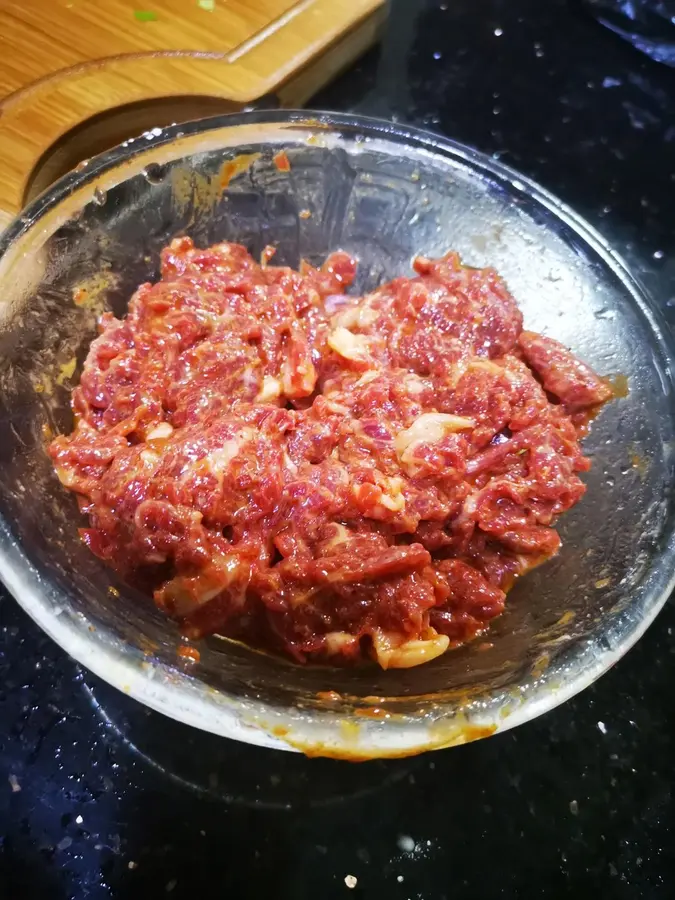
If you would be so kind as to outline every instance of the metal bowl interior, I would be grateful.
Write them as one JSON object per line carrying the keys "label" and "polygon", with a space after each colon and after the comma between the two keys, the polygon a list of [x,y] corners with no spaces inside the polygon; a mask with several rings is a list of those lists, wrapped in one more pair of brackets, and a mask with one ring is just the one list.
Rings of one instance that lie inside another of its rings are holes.
{"label": "metal bowl interior", "polygon": [[[149,134],[99,157],[55,185],[6,231],[0,243],[0,519],[0,575],[25,609],[69,653],[107,681],[167,715],[212,732],[256,743],[354,759],[402,755],[484,736],[532,718],[577,692],[612,665],[638,638],[666,600],[673,583],[673,499],[671,493],[675,425],[668,331],[622,264],[596,233],[547,193],[510,170],[466,148],[412,129],[355,117],[285,112],[223,117]],[[59,486],[44,450],[48,434],[71,428],[69,394],[104,308],[123,316],[128,298],[139,283],[157,277],[158,252],[175,235],[190,234],[200,246],[223,239],[245,243],[254,254],[273,243],[279,262],[320,261],[333,249],[343,248],[359,257],[358,292],[409,270],[411,256],[457,249],[469,265],[494,265],[504,276],[522,308],[527,326],[556,336],[603,374],[628,377],[629,393],[601,411],[584,446],[593,460],[586,497],[560,524],[564,545],[559,557],[520,581],[488,637],[411,671],[300,667],[216,637],[201,644],[198,664],[178,657],[179,631],[146,598],[136,595],[86,549],[77,536],[81,518],[73,498]],[[291,171],[280,171],[273,156],[283,148]]]}

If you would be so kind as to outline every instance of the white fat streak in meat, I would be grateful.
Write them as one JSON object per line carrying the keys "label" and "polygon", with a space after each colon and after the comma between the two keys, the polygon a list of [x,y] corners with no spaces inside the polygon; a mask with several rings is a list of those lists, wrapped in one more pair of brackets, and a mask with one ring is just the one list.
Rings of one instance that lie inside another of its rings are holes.
{"label": "white fat streak in meat", "polygon": [[335,414],[341,416],[347,416],[350,411],[348,407],[335,401],[328,395],[324,395],[324,400],[326,408]]}
{"label": "white fat streak in meat", "polygon": [[221,479],[224,473],[245,444],[255,439],[256,433],[251,427],[244,427],[233,437],[225,441],[221,447],[213,450],[206,455],[205,459],[212,473]]}
{"label": "white fat streak in meat", "polygon": [[326,540],[324,546],[326,550],[331,550],[340,545],[345,543],[351,538],[351,532],[345,526],[339,523],[334,522],[330,524],[333,534],[330,538]]}
{"label": "white fat streak in meat", "polygon": [[143,463],[145,467],[154,468],[159,462],[161,457],[155,452],[149,449],[143,449],[140,453],[140,458]]}
{"label": "white fat streak in meat", "polygon": [[247,389],[251,391],[257,390],[259,386],[259,374],[251,367],[245,367],[242,377],[243,386]]}
{"label": "white fat streak in meat", "polygon": [[393,477],[386,476],[378,480],[383,494],[378,502],[387,509],[393,512],[399,512],[405,508],[406,502],[402,492],[404,484],[403,479],[399,477]]}
{"label": "white fat streak in meat", "polygon": [[350,647],[355,647],[358,642],[358,638],[346,632],[336,632],[329,632],[325,635],[325,639],[327,652],[331,655],[340,653]]}
{"label": "white fat streak in meat", "polygon": [[173,432],[173,427],[167,422],[162,422],[153,428],[146,436],[146,441],[168,438]]}
{"label": "white fat streak in meat", "polygon": [[404,379],[405,388],[408,393],[414,395],[422,393],[427,386],[423,380],[418,376],[414,374],[407,374]]}
{"label": "white fat streak in meat", "polygon": [[226,470],[230,463],[238,454],[241,448],[238,440],[233,438],[226,441],[221,448],[211,451],[207,457],[209,466],[214,474],[221,474]]}
{"label": "white fat streak in meat", "polygon": [[[465,498],[462,508],[462,518],[471,517],[476,512],[478,498],[480,491],[475,491]],[[457,521],[460,521],[458,517]]]}
{"label": "white fat streak in meat", "polygon": [[295,590],[290,593],[289,600],[292,607],[296,608],[307,603],[317,594],[317,588],[310,588],[303,591]]}
{"label": "white fat streak in meat", "polygon": [[[398,477],[392,477],[381,475],[376,478],[377,484],[380,494],[375,502],[371,511],[365,514],[370,518],[382,518],[382,508],[394,513],[402,511],[405,508],[406,502],[402,489],[404,483],[402,479]],[[361,491],[368,487],[365,485],[354,485],[352,489],[354,495],[358,498]]]}
{"label": "white fat streak in meat", "polygon": [[[240,575],[244,566],[236,555],[222,554],[218,557],[217,578],[214,577],[214,571],[205,576],[189,576],[179,575],[167,583],[161,592],[176,603],[187,604],[187,608],[179,613],[190,611],[204,605],[217,596],[224,590],[230,587]],[[241,591],[231,597],[233,601],[243,606],[247,586],[243,583]],[[202,580],[204,582],[203,587],[199,587]]]}
{"label": "white fat streak in meat", "polygon": [[405,507],[405,499],[402,494],[400,494],[393,496],[383,492],[381,498],[379,499],[379,503],[391,512],[401,512]]}
{"label": "white fat streak in meat", "polygon": [[332,323],[338,327],[343,327],[347,329],[354,328],[360,328],[365,329],[374,323],[379,317],[379,312],[367,306],[359,305],[337,313],[334,317]]}
{"label": "white fat streak in meat", "polygon": [[292,475],[296,475],[298,471],[298,467],[293,461],[284,448],[282,457],[284,466],[290,471]]}
{"label": "white fat streak in meat", "polygon": [[355,387],[363,386],[375,380],[379,377],[380,373],[378,370],[368,370],[357,381],[354,386]]}
{"label": "white fat streak in meat", "polygon": [[[312,393],[315,386],[317,377],[314,365],[310,362],[298,364],[294,366],[288,360],[283,364],[282,371],[282,383],[283,393],[290,398],[298,396],[307,396]],[[301,376],[300,387],[299,392],[294,386],[294,380],[298,374]]]}
{"label": "white fat streak in meat", "polygon": [[263,384],[256,398],[256,402],[269,402],[278,398],[281,394],[282,389],[281,382],[276,378],[270,375],[265,375],[263,379]]}
{"label": "white fat streak in meat", "polygon": [[467,368],[470,370],[482,370],[496,376],[500,376],[505,374],[504,368],[489,360],[475,358],[469,361]]}

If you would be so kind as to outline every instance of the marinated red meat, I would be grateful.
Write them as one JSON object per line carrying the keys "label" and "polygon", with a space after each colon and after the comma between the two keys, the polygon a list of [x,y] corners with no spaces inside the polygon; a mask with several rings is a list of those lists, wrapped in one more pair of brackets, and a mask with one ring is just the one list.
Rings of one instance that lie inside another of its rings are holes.
{"label": "marinated red meat", "polygon": [[605,402],[611,398],[612,391],[608,384],[600,379],[587,365],[576,358],[560,343],[550,338],[532,332],[524,331],[520,334],[518,342],[526,362],[540,377],[546,390],[560,400],[568,412],[572,412]]}
{"label": "marinated red meat", "polygon": [[90,549],[130,581],[145,587],[191,639],[215,632],[288,654],[297,661],[356,661],[372,655],[384,668],[416,666],[479,634],[503,611],[506,593],[516,578],[559,551],[555,520],[584,495],[579,473],[589,469],[578,439],[594,408],[611,396],[607,385],[556,341],[522,330],[522,316],[497,273],[464,267],[455,253],[438,260],[416,259],[414,278],[398,278],[362,298],[346,296],[356,265],[345,253],[334,253],[319,270],[304,264],[299,272],[269,265],[270,251],[258,265],[242,246],[225,243],[201,251],[184,237],[162,252],[162,280],[138,287],[123,321],[104,315],[73,396],[76,430],[54,440],[49,449],[61,482],[76,493],[90,525],[81,532]]}

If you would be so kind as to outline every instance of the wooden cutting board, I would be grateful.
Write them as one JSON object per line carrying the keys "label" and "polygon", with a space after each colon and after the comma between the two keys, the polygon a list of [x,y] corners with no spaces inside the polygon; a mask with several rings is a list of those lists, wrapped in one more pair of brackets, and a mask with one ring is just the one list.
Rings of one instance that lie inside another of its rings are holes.
{"label": "wooden cutting board", "polygon": [[5,98],[0,104],[0,231],[28,200],[83,159],[153,127],[239,109],[261,102],[291,107],[300,105],[375,42],[385,17],[385,0],[99,0],[2,0],[0,7],[0,96]]}

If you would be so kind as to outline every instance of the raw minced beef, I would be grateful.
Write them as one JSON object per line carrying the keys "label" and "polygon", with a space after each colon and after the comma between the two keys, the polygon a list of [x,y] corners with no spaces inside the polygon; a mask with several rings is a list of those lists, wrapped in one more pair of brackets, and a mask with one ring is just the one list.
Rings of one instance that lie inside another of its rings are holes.
{"label": "raw minced beef", "polygon": [[291,655],[296,660],[344,662],[373,656],[384,668],[417,666],[474,637],[503,611],[506,593],[516,577],[557,553],[560,543],[554,522],[585,493],[579,474],[590,467],[578,444],[590,412],[611,397],[609,386],[553,339],[522,330],[522,315],[496,272],[465,267],[453,252],[438,260],[417,257],[414,278],[399,277],[360,299],[344,294],[356,273],[353,259],[335,252],[319,270],[304,264],[299,272],[255,261],[243,247],[227,242],[201,251],[183,237],[162,252],[162,280],[138,287],[123,321],[105,314],[72,398],[77,423],[72,435],[56,437],[49,449],[61,482],[76,493],[90,524],[81,533],[89,548],[130,581],[146,588],[192,639],[216,632]]}

